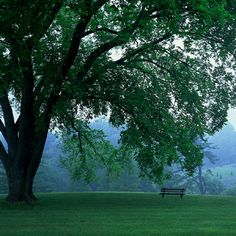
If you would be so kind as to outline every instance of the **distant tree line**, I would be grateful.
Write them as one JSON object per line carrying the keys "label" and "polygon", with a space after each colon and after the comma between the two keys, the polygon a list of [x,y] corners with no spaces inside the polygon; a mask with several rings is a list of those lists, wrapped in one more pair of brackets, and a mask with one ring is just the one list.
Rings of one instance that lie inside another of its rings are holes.
{"label": "distant tree line", "polygon": [[[91,181],[86,182],[83,178],[79,178],[70,174],[70,169],[66,168],[61,162],[61,158],[66,159],[67,155],[62,150],[63,143],[61,143],[55,134],[49,133],[46,144],[42,161],[35,179],[34,188],[35,192],[57,192],[80,191],[130,191],[153,192],[158,192],[162,186],[177,187],[185,187],[188,193],[201,194],[220,194],[224,193],[231,194],[236,194],[236,188],[232,185],[226,188],[222,180],[222,178],[218,173],[214,174],[210,169],[205,166],[205,163],[210,160],[215,163],[216,166],[221,164],[227,157],[231,155],[231,151],[234,147],[229,148],[222,161],[218,158],[215,160],[215,152],[216,154],[219,147],[211,148],[214,144],[210,145],[201,141],[200,144],[204,146],[204,155],[203,166],[198,166],[192,176],[188,176],[188,174],[182,171],[176,171],[177,169],[172,170],[174,174],[167,180],[161,184],[155,183],[145,178],[140,178],[139,168],[134,161],[124,168],[111,173],[109,173],[103,166],[99,165],[95,166],[95,178]],[[94,129],[103,130],[106,139],[116,148],[119,146],[118,142],[120,135],[120,131],[124,128],[115,128],[108,124],[106,120],[99,119],[90,124]],[[225,145],[225,136],[230,134],[232,140],[236,132],[234,131],[232,126],[228,125],[215,137],[209,139],[221,145],[221,141],[223,145]],[[0,165],[0,193],[7,193],[8,189],[7,184],[7,180],[4,168]]]}

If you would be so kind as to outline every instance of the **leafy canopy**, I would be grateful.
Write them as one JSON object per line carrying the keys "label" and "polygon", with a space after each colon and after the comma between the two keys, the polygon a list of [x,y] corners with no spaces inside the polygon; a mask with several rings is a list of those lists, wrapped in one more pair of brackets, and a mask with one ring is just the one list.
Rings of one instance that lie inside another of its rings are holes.
{"label": "leafy canopy", "polygon": [[[1,87],[2,94],[6,91],[13,97],[11,104],[20,108],[27,77],[26,73],[31,65],[33,79],[33,105],[35,121],[38,132],[45,126],[45,121],[49,117],[51,121],[50,127],[75,128],[81,132],[85,131],[82,124],[87,120],[104,115],[109,117],[109,121],[115,126],[126,125],[127,129],[122,132],[121,143],[132,147],[134,151],[132,155],[137,161],[143,173],[152,178],[162,178],[165,166],[178,162],[191,172],[201,160],[201,152],[197,151],[193,141],[196,136],[219,129],[225,121],[234,85],[232,72],[228,69],[235,66],[231,51],[227,45],[229,38],[235,41],[235,34],[230,31],[232,25],[235,21],[235,1],[217,0],[141,0],[137,1],[115,0],[58,0],[24,1],[19,5],[17,0],[1,0],[0,15]],[[85,137],[78,146],[88,143]],[[77,150],[74,144],[68,144],[70,148]],[[90,150],[88,156],[96,154]]]}

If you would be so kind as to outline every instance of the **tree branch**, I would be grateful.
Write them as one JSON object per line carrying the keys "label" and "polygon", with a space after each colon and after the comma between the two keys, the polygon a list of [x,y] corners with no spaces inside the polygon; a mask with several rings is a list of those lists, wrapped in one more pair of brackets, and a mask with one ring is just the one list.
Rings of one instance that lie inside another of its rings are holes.
{"label": "tree branch", "polygon": [[100,56],[104,53],[107,52],[113,48],[119,46],[123,44],[127,41],[126,37],[124,37],[124,34],[129,34],[127,35],[131,36],[135,30],[139,27],[140,23],[140,22],[145,16],[147,12],[146,13],[145,8],[142,8],[134,23],[129,27],[118,32],[118,36],[114,38],[108,42],[103,44],[92,52],[90,54],[87,58],[83,66],[77,74],[77,77],[79,81],[85,80],[84,79],[85,76],[99,56]]}
{"label": "tree branch", "polygon": [[101,100],[109,103],[116,106],[120,109],[124,111],[126,113],[135,118],[134,115],[134,113],[125,107],[123,106],[119,103],[119,99],[118,98],[106,97],[104,97],[98,96],[94,94],[92,95],[87,96],[88,99],[95,100]]}
{"label": "tree branch", "polygon": [[[40,27],[40,29],[37,35],[36,32],[34,36],[32,39],[32,44],[34,44],[38,42],[43,36],[46,32],[56,17],[62,6],[62,0],[57,0],[53,7],[50,10],[44,22],[43,22],[41,27],[44,28],[42,30]],[[44,80],[42,78],[38,84],[33,92],[37,95],[41,90],[44,84]]]}
{"label": "tree branch", "polygon": [[94,33],[101,32],[106,32],[111,34],[118,35],[119,32],[108,28],[102,27],[97,27],[96,30],[90,30],[85,32],[83,36],[84,37]]}
{"label": "tree branch", "polygon": [[[35,100],[33,92],[34,88],[35,79],[33,70],[32,53],[32,49],[27,47],[25,51],[25,56],[21,58],[20,62],[23,69],[22,72],[23,77],[21,93],[20,112],[19,124],[19,128],[20,129],[16,130],[15,122],[14,124],[15,134],[17,142],[17,154],[13,153],[13,155],[17,160],[21,159],[22,165],[26,161],[32,158],[32,153],[28,153],[29,147],[33,147],[33,139],[36,131],[35,127],[35,123],[34,104]],[[28,146],[26,144],[27,142]]]}
{"label": "tree branch", "polygon": [[1,141],[0,142],[0,159],[2,162],[6,170],[8,169],[9,165],[9,160],[8,155]]}
{"label": "tree branch", "polygon": [[36,86],[34,90],[35,97],[37,97],[37,96],[41,91],[45,83],[45,81],[43,77]]}
{"label": "tree branch", "polygon": [[93,4],[92,9],[93,14],[97,12],[102,6],[108,2],[110,1],[108,0],[98,0]]}
{"label": "tree branch", "polygon": [[159,38],[154,40],[150,43],[145,44],[139,47],[127,52],[127,54],[123,57],[118,60],[114,61],[116,62],[114,63],[121,64],[125,61],[131,58],[132,58],[140,53],[141,53],[147,50],[153,49],[153,47],[154,47],[159,43],[171,37],[172,36],[171,32],[167,32],[167,33],[163,35],[163,36]]}
{"label": "tree branch", "polygon": [[158,63],[155,62],[150,59],[141,59],[137,60],[134,61],[140,62],[138,61],[142,62],[146,62],[152,64],[157,67],[161,69],[166,71],[167,72],[171,75],[172,74],[171,70],[163,66],[158,64]]}
{"label": "tree branch", "polygon": [[16,145],[17,139],[17,137],[15,129],[14,119],[12,109],[9,101],[8,96],[9,95],[5,94],[0,98],[0,103],[2,108],[4,120],[5,122],[6,139],[7,142],[8,140],[8,145],[14,149]]}
{"label": "tree branch", "polygon": [[119,36],[114,39],[106,43],[105,43],[96,49],[91,53],[90,54],[87,58],[83,66],[77,74],[76,77],[77,77],[79,81],[81,81],[85,78],[84,77],[90,69],[93,64],[99,56],[105,52],[106,52],[115,47],[123,44],[124,40],[120,37]]}
{"label": "tree branch", "polygon": [[157,49],[167,54],[173,58],[177,61],[181,62],[182,64],[189,68],[193,68],[193,66],[192,66],[185,61],[177,57],[170,52],[166,49],[163,48],[159,48]]}
{"label": "tree branch", "polygon": [[92,17],[108,0],[98,0],[93,4],[95,5],[87,4],[85,5],[86,9],[85,10],[86,14],[83,14],[83,15],[78,23],[75,28],[74,31],[71,42],[70,47],[68,51],[67,55],[62,66],[61,71],[62,77],[65,78],[68,72],[73,64],[76,57],[77,56],[79,47],[82,39],[85,33],[86,28],[89,22]]}
{"label": "tree branch", "polygon": [[[86,4],[87,10],[87,14],[83,15],[83,16],[75,27],[70,46],[61,69],[61,74],[62,78],[58,80],[58,81],[54,90],[53,90],[46,103],[46,107],[44,112],[40,117],[40,119],[44,119],[47,123],[49,119],[50,120],[51,115],[53,108],[53,107],[57,102],[60,96],[61,88],[61,87],[63,83],[63,79],[65,79],[70,69],[73,64],[76,57],[78,53],[78,49],[80,45],[81,41],[82,38],[86,28],[91,18],[108,0],[97,0],[93,5],[89,4]],[[37,91],[39,91],[42,84],[38,86]]]}
{"label": "tree branch", "polygon": [[105,160],[102,155],[97,152],[95,147],[90,139],[85,135],[81,133],[81,131],[76,128],[74,123],[71,119],[71,125],[72,127],[79,135],[80,149],[83,150],[81,137],[83,137],[88,143],[92,148],[95,154],[96,155],[100,157],[105,164]]}
{"label": "tree branch", "polygon": [[35,26],[31,28],[33,36],[30,40],[31,47],[35,46],[40,39],[41,39],[48,29],[54,20],[60,10],[62,6],[62,0],[56,0],[56,2],[53,6],[49,11],[47,15],[46,16],[39,25],[41,26],[39,27],[35,27]]}
{"label": "tree branch", "polygon": [[5,127],[1,119],[0,121],[0,131],[5,139],[7,141],[8,141],[7,138],[6,128]]}
{"label": "tree branch", "polygon": [[15,129],[17,133],[19,130],[19,125],[21,116],[19,114],[19,116],[16,121],[15,124]]}
{"label": "tree branch", "polygon": [[181,59],[178,57],[174,55],[169,51],[168,50],[168,49],[161,48],[157,48],[157,50],[159,50],[167,54],[174,59],[182,64],[187,68],[192,70],[193,71],[205,77],[206,75],[207,77],[207,73],[203,71],[200,71],[195,68],[194,67],[194,66],[185,61],[186,60]]}

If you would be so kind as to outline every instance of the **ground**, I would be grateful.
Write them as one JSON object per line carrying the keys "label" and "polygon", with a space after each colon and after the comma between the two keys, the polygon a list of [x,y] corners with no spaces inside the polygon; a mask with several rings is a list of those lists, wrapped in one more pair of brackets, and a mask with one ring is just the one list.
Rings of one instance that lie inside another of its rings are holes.
{"label": "ground", "polygon": [[210,235],[215,236],[232,235],[236,235],[236,197],[224,196],[184,196],[182,200],[179,196],[166,196],[163,198],[157,193],[53,193],[49,194],[38,194],[40,201],[33,206],[21,204],[10,205],[4,201],[4,196],[0,196],[0,236],[96,236],[159,236],[172,235],[176,236],[181,235],[201,236]]}

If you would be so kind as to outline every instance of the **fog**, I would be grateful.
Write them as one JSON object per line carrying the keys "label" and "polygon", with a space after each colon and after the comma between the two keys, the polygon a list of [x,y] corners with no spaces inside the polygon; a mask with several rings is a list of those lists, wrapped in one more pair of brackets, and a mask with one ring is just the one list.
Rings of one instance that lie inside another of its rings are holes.
{"label": "fog", "polygon": [[[87,183],[82,180],[72,179],[69,173],[60,163],[60,157],[64,155],[59,142],[54,134],[49,133],[47,139],[41,164],[34,182],[34,190],[37,192],[49,192],[98,191],[125,191],[158,192],[160,188],[164,186],[175,187],[185,187],[188,194],[200,194],[198,183],[199,178],[197,168],[195,174],[189,177],[186,173],[180,171],[176,172],[170,179],[158,184],[139,177],[139,171],[137,166],[134,161],[132,168],[124,168],[116,178],[111,178],[104,169],[97,167],[96,171],[97,177],[93,182]],[[232,120],[236,115],[236,111],[232,109],[229,113],[229,123],[225,125],[222,129],[213,136],[207,138],[210,145],[204,153],[205,156],[202,168],[202,176],[205,190],[204,194],[225,194],[236,195],[236,130],[235,132],[236,122]],[[98,120],[91,123],[92,128],[103,130],[107,136],[107,138],[114,146],[118,146],[118,141],[122,128],[118,129],[111,126],[104,120]],[[7,192],[7,186],[5,174],[1,166],[0,173],[0,192]],[[209,159],[209,154],[214,157],[214,164]]]}

